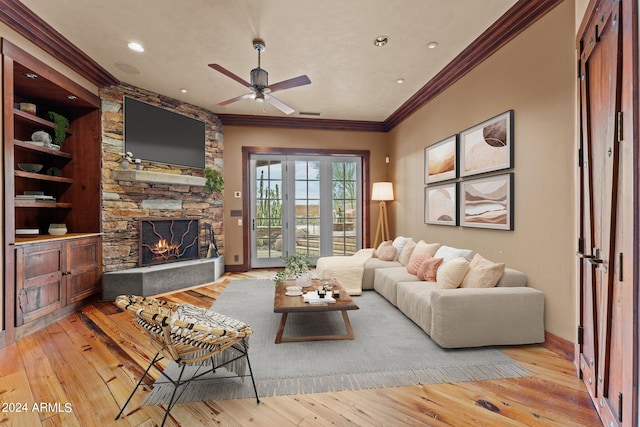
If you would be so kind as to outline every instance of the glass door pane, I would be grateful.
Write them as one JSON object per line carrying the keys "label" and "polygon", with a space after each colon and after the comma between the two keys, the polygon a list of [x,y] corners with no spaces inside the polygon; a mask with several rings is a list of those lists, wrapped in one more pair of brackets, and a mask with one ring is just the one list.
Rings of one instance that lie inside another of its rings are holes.
{"label": "glass door pane", "polygon": [[267,267],[281,265],[285,239],[283,231],[283,164],[281,160],[275,159],[256,159],[255,163],[252,186],[253,200],[252,212],[253,224],[252,231],[253,235],[252,242],[252,265],[256,267]]}
{"label": "glass door pane", "polygon": [[303,255],[313,260],[315,260],[320,254],[321,235],[320,220],[321,209],[320,204],[320,160],[294,160],[295,197],[294,201],[295,211],[295,245],[294,252],[299,255]]}
{"label": "glass door pane", "polygon": [[332,246],[331,255],[350,255],[355,253],[359,249],[358,240],[359,219],[358,208],[358,173],[357,161],[341,161],[332,163],[332,215],[333,219]]}

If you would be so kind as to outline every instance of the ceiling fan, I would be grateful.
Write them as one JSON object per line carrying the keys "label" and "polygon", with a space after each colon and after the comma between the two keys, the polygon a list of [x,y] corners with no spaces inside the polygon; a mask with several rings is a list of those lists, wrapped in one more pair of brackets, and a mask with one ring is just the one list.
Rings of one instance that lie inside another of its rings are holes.
{"label": "ceiling fan", "polygon": [[209,64],[210,67],[249,88],[251,92],[216,104],[222,106],[246,99],[254,99],[258,102],[267,102],[280,110],[286,114],[290,114],[296,110],[273,96],[272,93],[277,91],[296,87],[306,85],[311,83],[310,79],[305,75],[283,81],[270,85],[268,83],[268,72],[260,67],[260,55],[266,48],[264,41],[260,39],[253,39],[253,48],[258,52],[258,67],[251,70],[250,78],[252,83],[250,83],[223,67],[217,64]]}

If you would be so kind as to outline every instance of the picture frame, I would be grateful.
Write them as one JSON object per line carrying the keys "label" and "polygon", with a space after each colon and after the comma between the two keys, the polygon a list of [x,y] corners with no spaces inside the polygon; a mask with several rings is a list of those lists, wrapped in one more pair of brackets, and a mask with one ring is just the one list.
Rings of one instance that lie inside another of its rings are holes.
{"label": "picture frame", "polygon": [[471,227],[514,231],[514,173],[507,173],[480,178],[464,180],[460,184],[460,192],[459,224],[464,227]]}
{"label": "picture frame", "polygon": [[424,216],[424,220],[425,224],[456,226],[458,225],[458,210],[459,206],[458,201],[458,182],[444,183],[446,184],[432,185],[425,187]]}
{"label": "picture frame", "polygon": [[459,165],[460,177],[470,176],[490,172],[513,168],[514,158],[513,142],[514,124],[514,110],[509,110],[465,130],[460,133],[459,156]]}
{"label": "picture frame", "polygon": [[427,184],[458,178],[458,135],[456,134],[442,140],[425,148],[424,153],[424,164],[425,178],[424,183]]}

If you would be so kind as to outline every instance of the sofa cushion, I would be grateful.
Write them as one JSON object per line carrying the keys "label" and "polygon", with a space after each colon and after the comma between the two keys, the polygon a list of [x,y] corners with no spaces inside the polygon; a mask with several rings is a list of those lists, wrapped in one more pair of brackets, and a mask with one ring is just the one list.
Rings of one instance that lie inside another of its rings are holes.
{"label": "sofa cushion", "polygon": [[475,254],[469,265],[469,270],[462,281],[460,285],[461,288],[487,288],[494,287],[502,276],[505,268],[505,263],[495,263],[486,259],[479,254]]}
{"label": "sofa cushion", "polygon": [[438,288],[443,289],[454,289],[458,287],[469,270],[469,261],[462,257],[458,257],[451,260],[445,264],[444,263],[438,268],[437,275],[437,280]]}
{"label": "sofa cushion", "polygon": [[397,256],[396,258],[397,251],[396,247],[392,245],[387,245],[389,246],[385,246],[380,249],[376,250],[378,260],[379,259],[385,261],[392,261],[396,260]]}
{"label": "sofa cushion", "polygon": [[392,244],[396,249],[397,251],[395,260],[398,260],[398,258],[403,249],[407,243],[408,243],[413,240],[409,237],[408,237],[399,236],[394,239]]}
{"label": "sofa cushion", "polygon": [[411,239],[403,248],[398,257],[398,261],[404,266],[408,264],[415,247],[416,247],[416,242]]}
{"label": "sofa cushion", "polygon": [[447,246],[442,245],[444,246],[440,246],[436,253],[435,252],[434,257],[439,258],[443,258],[443,265],[447,263],[451,260],[460,257],[466,258],[466,259],[470,260],[473,254],[473,251],[468,249],[460,249]]}
{"label": "sofa cushion", "polygon": [[414,322],[428,334],[430,335],[431,331],[431,320],[432,316],[431,301],[431,295],[432,291],[437,289],[437,284],[434,282],[400,282],[397,286],[397,307],[410,319]]}
{"label": "sofa cushion", "polygon": [[527,286],[527,278],[525,274],[520,271],[512,269],[505,267],[505,269],[502,276],[495,287],[523,287]]}
{"label": "sofa cushion", "polygon": [[440,245],[439,243],[427,243],[421,239],[416,245],[411,255],[410,262],[416,257],[420,255],[427,255],[434,256]]}
{"label": "sofa cushion", "polygon": [[418,275],[418,270],[423,261],[430,256],[426,255],[420,255],[416,257],[413,257],[406,267],[407,267],[407,272],[414,275]]}
{"label": "sofa cushion", "polygon": [[400,282],[408,282],[419,281],[419,278],[415,275],[409,274],[404,266],[399,267],[385,268],[380,268],[375,270],[374,279],[374,290],[384,297],[395,306],[397,303],[397,284]]}
{"label": "sofa cushion", "polygon": [[374,279],[375,269],[382,268],[399,267],[402,265],[396,261],[385,261],[378,258],[371,258],[364,264],[364,270],[362,280],[362,290],[373,290]]}
{"label": "sofa cushion", "polygon": [[423,281],[437,282],[437,272],[440,265],[442,264],[443,260],[442,258],[438,258],[427,256],[423,261],[420,266],[417,272],[418,278]]}

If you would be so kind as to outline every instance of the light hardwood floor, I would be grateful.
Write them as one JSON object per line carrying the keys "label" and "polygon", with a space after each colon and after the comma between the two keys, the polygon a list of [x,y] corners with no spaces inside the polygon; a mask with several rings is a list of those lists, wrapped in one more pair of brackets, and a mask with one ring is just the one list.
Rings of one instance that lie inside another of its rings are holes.
{"label": "light hardwood floor", "polygon": [[[181,404],[175,406],[166,425],[195,426],[441,426],[601,426],[585,387],[577,377],[572,362],[540,346],[534,345],[501,349],[532,373],[531,377],[497,380],[273,397],[262,397],[259,405],[254,398]],[[114,418],[153,355],[129,313],[122,312],[113,303],[97,303],[0,350],[0,426],[152,426],[160,424],[163,414],[163,407],[138,407],[147,391],[138,391],[127,408],[125,417],[115,422]],[[217,283],[165,295],[166,299],[209,307],[230,280],[265,276],[273,273],[258,271],[241,274],[226,274]]]}

